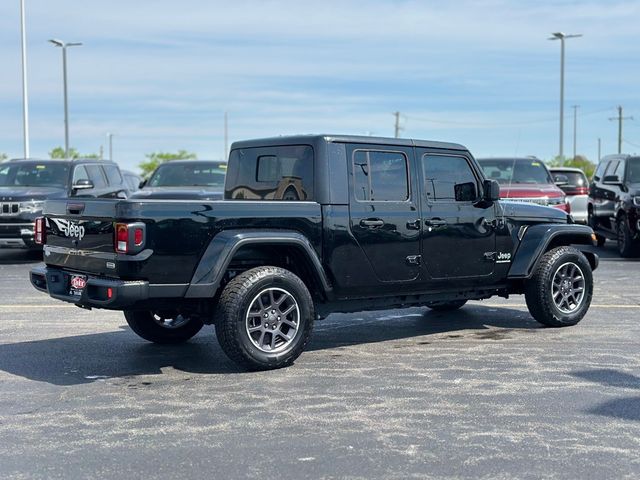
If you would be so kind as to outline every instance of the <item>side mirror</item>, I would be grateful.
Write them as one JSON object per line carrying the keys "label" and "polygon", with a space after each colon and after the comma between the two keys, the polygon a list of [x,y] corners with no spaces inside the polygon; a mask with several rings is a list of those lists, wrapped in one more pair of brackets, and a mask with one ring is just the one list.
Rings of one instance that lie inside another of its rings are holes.
{"label": "side mirror", "polygon": [[86,179],[79,179],[74,185],[73,183],[72,189],[75,190],[82,190],[93,189],[94,185],[90,180]]}
{"label": "side mirror", "polygon": [[618,175],[605,175],[603,179],[603,183],[606,184],[615,185],[619,185],[622,183]]}
{"label": "side mirror", "polygon": [[484,181],[483,186],[484,193],[483,198],[486,201],[492,202],[496,201],[500,199],[500,187],[499,183],[495,180],[488,179]]}
{"label": "side mirror", "polygon": [[556,174],[558,175],[554,175],[554,183],[558,186],[563,186],[568,185],[569,181],[568,177],[566,175],[560,174]]}
{"label": "side mirror", "polygon": [[147,181],[147,179],[145,179],[141,181],[140,180],[139,187],[137,188],[142,189],[145,185],[146,187]]}

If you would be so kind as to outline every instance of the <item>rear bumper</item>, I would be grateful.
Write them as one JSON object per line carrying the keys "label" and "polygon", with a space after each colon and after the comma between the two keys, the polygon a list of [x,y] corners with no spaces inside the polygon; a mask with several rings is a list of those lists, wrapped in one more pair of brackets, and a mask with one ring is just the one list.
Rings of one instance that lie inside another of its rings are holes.
{"label": "rear bumper", "polygon": [[40,246],[35,244],[34,237],[34,227],[33,223],[0,223],[0,248],[40,248]]}
{"label": "rear bumper", "polygon": [[150,284],[146,281],[127,281],[87,275],[86,284],[80,295],[73,295],[69,293],[70,276],[78,273],[58,268],[48,267],[43,263],[31,269],[30,280],[33,286],[38,290],[47,293],[53,298],[75,304],[82,307],[111,309],[120,310],[132,307],[136,304],[154,298],[175,298],[184,297],[187,288],[187,284],[165,285],[156,285]]}

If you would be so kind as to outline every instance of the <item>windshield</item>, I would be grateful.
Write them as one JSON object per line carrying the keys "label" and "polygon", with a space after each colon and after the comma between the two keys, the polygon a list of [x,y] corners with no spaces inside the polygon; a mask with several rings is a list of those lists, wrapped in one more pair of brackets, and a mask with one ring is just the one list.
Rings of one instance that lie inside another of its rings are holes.
{"label": "windshield", "polygon": [[218,187],[223,188],[226,171],[226,164],[216,163],[215,164],[202,162],[202,164],[174,164],[168,163],[160,166],[154,173],[148,182],[148,186],[153,187],[203,186],[210,187]]}
{"label": "windshield", "polygon": [[628,166],[627,167],[627,183],[640,183],[640,158],[630,158],[627,162]]}
{"label": "windshield", "polygon": [[0,165],[0,186],[46,187],[66,187],[69,176],[69,165],[65,163],[29,162],[21,162]]}
{"label": "windshield", "polygon": [[553,182],[547,169],[541,161],[534,159],[482,159],[479,163],[486,177],[490,179],[496,180],[501,184],[552,184]]}

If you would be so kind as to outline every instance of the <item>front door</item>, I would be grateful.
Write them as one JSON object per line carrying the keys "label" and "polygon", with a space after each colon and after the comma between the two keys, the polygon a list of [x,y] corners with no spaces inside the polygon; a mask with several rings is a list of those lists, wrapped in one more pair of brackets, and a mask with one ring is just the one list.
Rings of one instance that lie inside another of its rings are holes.
{"label": "front door", "polygon": [[448,285],[454,282],[458,284],[466,280],[475,281],[480,277],[491,277],[497,259],[495,231],[496,226],[495,203],[481,201],[480,175],[469,158],[463,155],[455,155],[419,148],[416,155],[421,171],[421,197],[423,226],[422,237],[422,254],[424,265],[429,277],[434,281]]}
{"label": "front door", "polygon": [[[420,236],[421,226],[418,204],[417,186],[413,180],[413,148],[400,146],[350,145],[347,150],[351,170],[350,195],[350,226],[351,232],[370,265],[373,274],[369,285],[384,284],[404,285],[415,280],[421,272],[420,259]],[[394,289],[390,285],[388,293]],[[398,286],[399,291],[404,287]]]}

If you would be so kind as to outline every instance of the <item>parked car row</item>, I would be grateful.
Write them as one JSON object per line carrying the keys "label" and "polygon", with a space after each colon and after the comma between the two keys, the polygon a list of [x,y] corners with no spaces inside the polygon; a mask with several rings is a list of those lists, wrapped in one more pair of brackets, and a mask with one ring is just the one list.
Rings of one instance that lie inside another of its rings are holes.
{"label": "parked car row", "polygon": [[[35,248],[33,221],[41,211],[46,199],[87,197],[102,198],[182,199],[215,200],[223,198],[227,164],[221,161],[193,160],[174,161],[161,164],[146,181],[132,172],[121,170],[115,162],[92,159],[74,160],[13,160],[0,164],[0,247],[20,247]],[[532,203],[556,208],[571,214],[574,222],[588,224],[596,231],[600,247],[608,239],[615,240],[621,257],[631,257],[640,254],[640,158],[627,155],[615,155],[602,158],[590,183],[583,171],[577,168],[559,167],[550,169],[540,160],[534,157],[512,158],[479,158],[478,162],[487,178],[499,182],[501,199],[508,202]],[[286,175],[281,172],[284,179],[273,197],[293,200],[306,198],[307,194],[297,187],[299,175],[295,172]],[[260,181],[255,186],[245,185],[230,194],[234,198],[254,198],[260,187]],[[256,179],[271,173],[265,166],[262,171],[256,173]]]}
{"label": "parked car row", "polygon": [[45,200],[72,198],[170,198],[193,199],[222,199],[226,163],[203,161],[173,162],[161,165],[146,182],[137,174],[119,168],[115,162],[95,159],[53,160],[17,159],[0,163],[0,247],[10,247],[27,248],[36,250],[41,248],[34,240],[34,219],[41,215]]}

